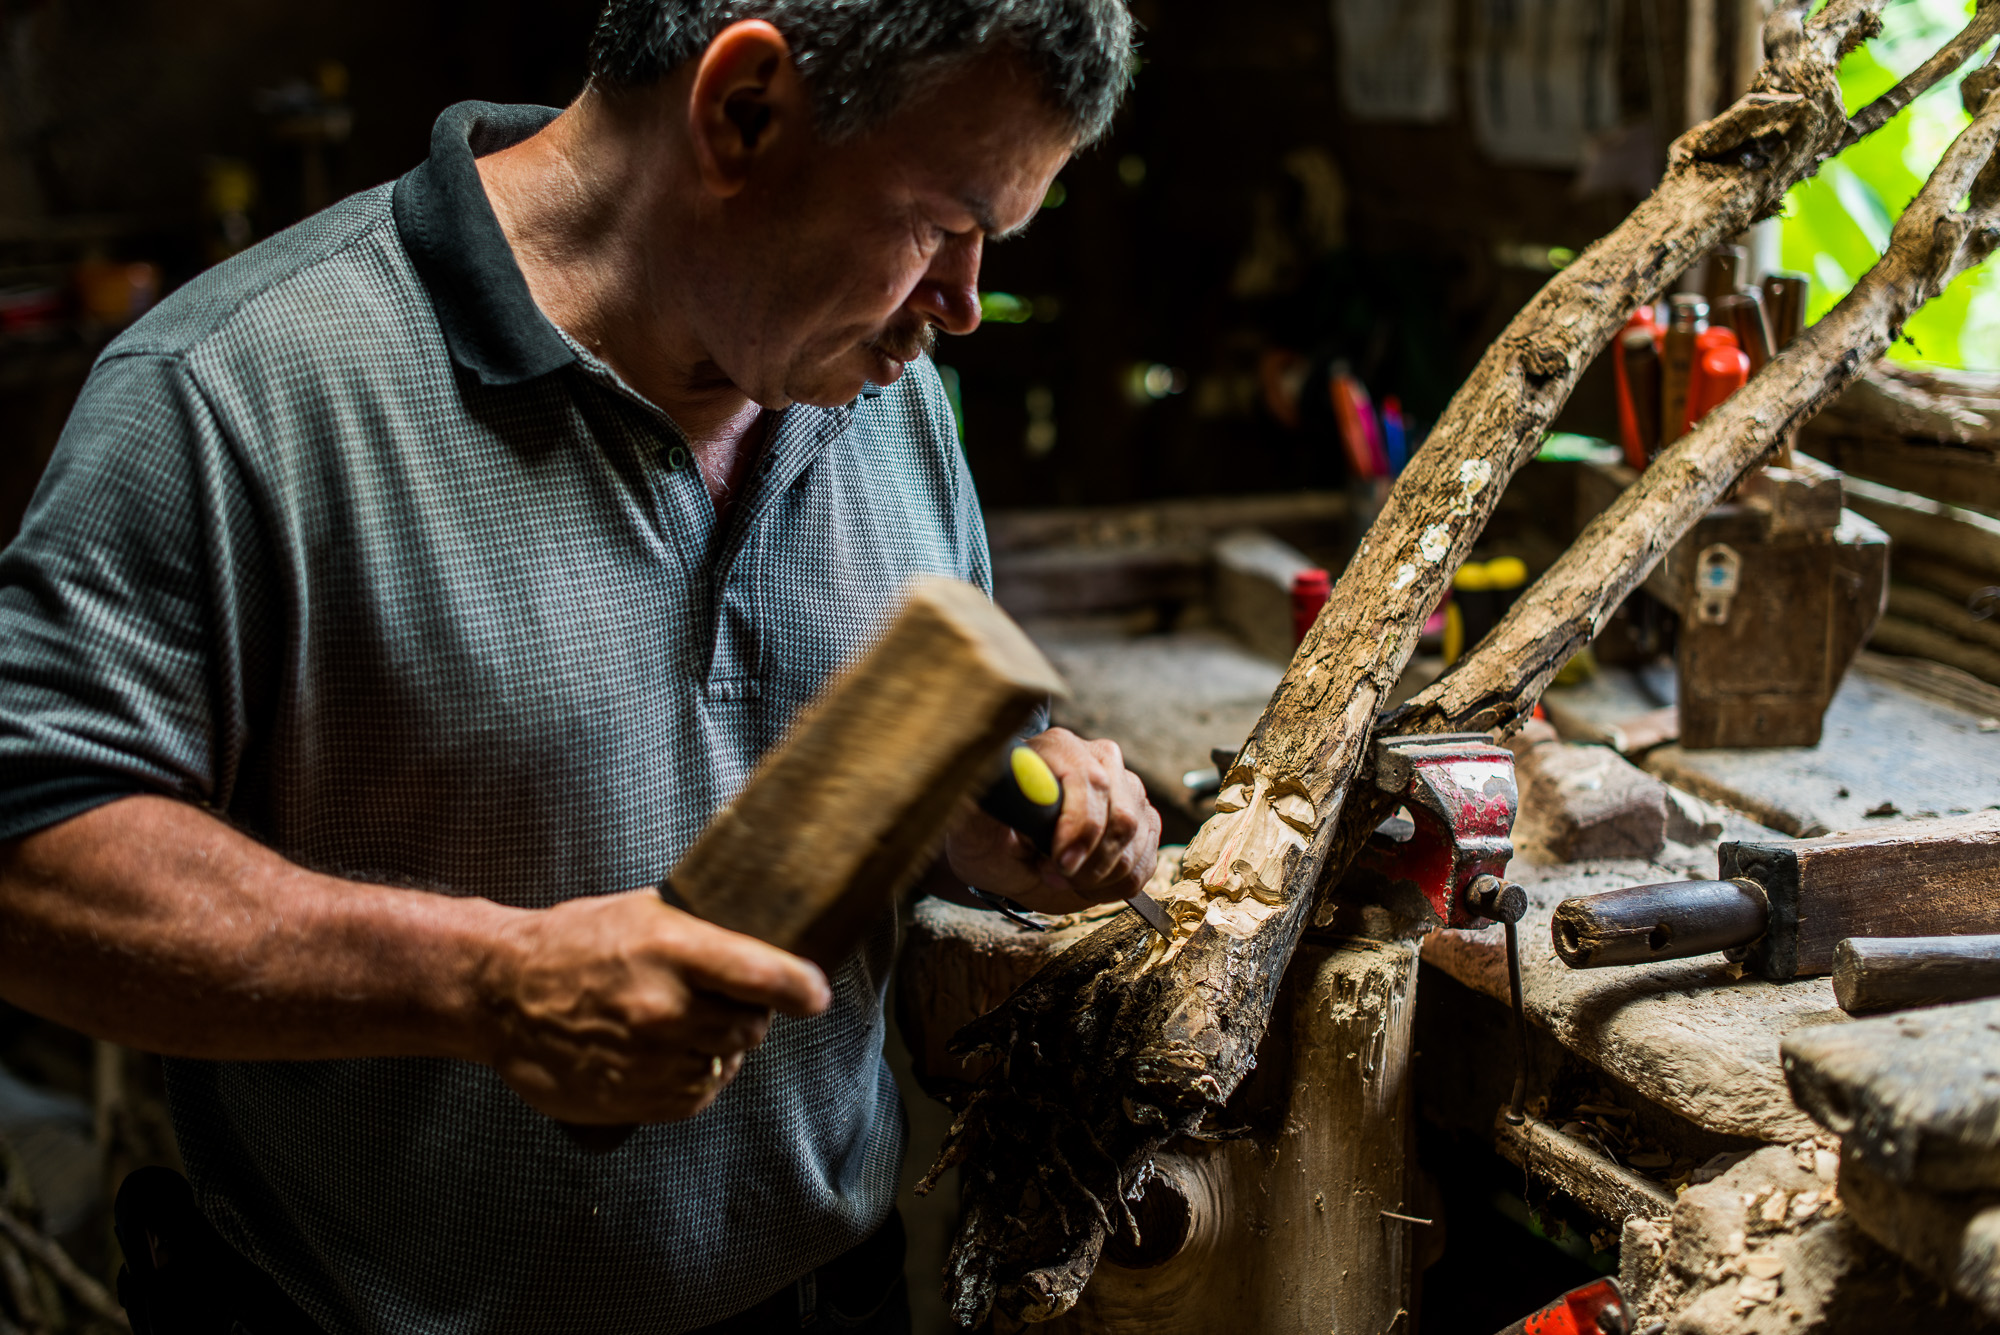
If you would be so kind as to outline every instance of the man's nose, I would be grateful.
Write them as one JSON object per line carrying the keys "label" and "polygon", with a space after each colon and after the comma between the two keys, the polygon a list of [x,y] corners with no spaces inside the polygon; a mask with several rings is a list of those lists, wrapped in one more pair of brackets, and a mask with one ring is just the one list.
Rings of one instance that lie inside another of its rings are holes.
{"label": "man's nose", "polygon": [[952,334],[968,334],[977,328],[981,319],[977,281],[980,265],[981,243],[976,239],[966,243],[943,247],[912,294],[909,306],[930,323]]}

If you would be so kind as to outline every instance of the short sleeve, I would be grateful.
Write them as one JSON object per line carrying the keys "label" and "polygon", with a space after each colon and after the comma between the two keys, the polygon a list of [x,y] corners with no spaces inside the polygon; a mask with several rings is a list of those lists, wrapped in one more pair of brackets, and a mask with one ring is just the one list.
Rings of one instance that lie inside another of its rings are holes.
{"label": "short sleeve", "polygon": [[19,837],[124,795],[149,791],[216,806],[242,729],[240,626],[247,592],[229,572],[240,569],[252,511],[222,435],[181,358],[127,354],[108,358],[93,370],[16,537],[0,557],[0,838]]}

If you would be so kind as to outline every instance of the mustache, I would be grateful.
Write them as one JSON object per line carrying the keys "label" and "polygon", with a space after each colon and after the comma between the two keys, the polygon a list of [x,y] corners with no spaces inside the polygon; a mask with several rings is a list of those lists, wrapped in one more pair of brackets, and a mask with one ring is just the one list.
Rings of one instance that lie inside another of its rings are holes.
{"label": "mustache", "polygon": [[891,328],[870,343],[869,347],[898,362],[911,362],[920,355],[928,355],[933,352],[937,339],[937,329],[927,321],[920,321],[913,327]]}

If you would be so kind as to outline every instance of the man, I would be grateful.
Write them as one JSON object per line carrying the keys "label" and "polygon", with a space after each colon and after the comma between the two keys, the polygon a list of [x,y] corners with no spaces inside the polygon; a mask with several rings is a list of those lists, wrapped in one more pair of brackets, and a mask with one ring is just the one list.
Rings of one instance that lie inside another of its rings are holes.
{"label": "man", "polygon": [[[830,672],[857,653],[917,573],[990,581],[979,516],[926,347],[933,331],[971,332],[982,244],[1026,223],[1070,152],[1102,131],[1125,79],[1130,23],[1116,0],[614,0],[599,24],[590,89],[566,112],[461,104],[439,119],[429,160],[398,182],[354,197],[193,282],[108,348],[85,390],[18,540],[0,559],[0,915],[0,994],[84,1031],[165,1054],[177,1135],[203,1215],[297,1310],[244,1323],[344,1331],[511,1331],[856,1330],[870,1305],[895,1310],[892,1196],[904,1129],[880,1050],[894,920],[834,974],[665,907],[655,884]],[[1114,749],[1051,729],[1032,740],[1069,787],[1050,863],[975,812],[952,828],[946,854],[959,882],[1055,911],[1131,894],[1150,875],[1159,823]],[[614,1153],[588,1154],[560,1123],[646,1123]]]}

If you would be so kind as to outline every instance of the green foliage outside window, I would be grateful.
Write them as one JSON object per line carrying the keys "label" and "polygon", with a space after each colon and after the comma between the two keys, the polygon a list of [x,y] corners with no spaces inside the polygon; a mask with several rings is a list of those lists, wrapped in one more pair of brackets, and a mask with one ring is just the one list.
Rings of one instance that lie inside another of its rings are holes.
{"label": "green foliage outside window", "polygon": [[[1781,228],[1782,263],[1813,278],[1809,320],[1827,311],[1884,252],[1893,222],[1912,201],[1952,140],[1969,122],[1959,99],[1962,74],[1984,62],[1985,51],[1872,135],[1822,166],[1821,171],[1789,192]],[[2000,275],[1992,265],[1982,265],[1958,279],[1909,320],[1904,337],[1887,355],[1898,362],[2000,371]],[[1889,89],[1963,27],[1973,8],[1966,0],[1891,0],[1882,13],[1883,33],[1845,58],[1839,82],[1850,114]]]}

